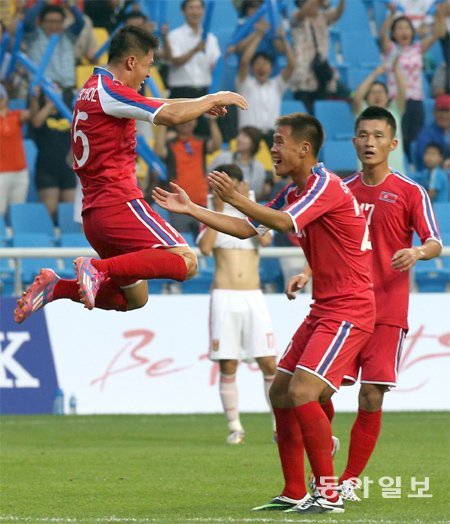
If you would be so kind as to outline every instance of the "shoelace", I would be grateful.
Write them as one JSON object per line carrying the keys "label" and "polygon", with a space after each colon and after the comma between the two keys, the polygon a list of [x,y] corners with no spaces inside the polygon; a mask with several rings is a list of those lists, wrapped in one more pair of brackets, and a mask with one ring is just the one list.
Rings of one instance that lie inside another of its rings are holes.
{"label": "shoelace", "polygon": [[315,496],[310,496],[305,502],[300,505],[300,508],[305,509],[309,507],[314,504],[319,497]]}

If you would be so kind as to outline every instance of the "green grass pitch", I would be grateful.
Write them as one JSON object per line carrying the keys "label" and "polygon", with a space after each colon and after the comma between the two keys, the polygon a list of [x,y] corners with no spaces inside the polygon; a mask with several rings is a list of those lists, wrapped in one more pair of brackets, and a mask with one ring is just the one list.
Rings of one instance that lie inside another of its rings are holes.
{"label": "green grass pitch", "polygon": [[[449,482],[449,413],[438,412],[384,413],[382,434],[374,455],[365,473],[375,483],[370,486],[368,498],[359,503],[347,503],[345,513],[305,518],[293,514],[252,512],[250,508],[265,502],[280,492],[282,481],[276,446],[271,442],[270,416],[263,414],[242,414],[247,436],[244,446],[225,445],[226,427],[223,415],[146,416],[142,415],[102,416],[4,416],[0,418],[0,522],[31,523],[51,522],[72,523],[110,522],[137,523],[265,523],[290,522],[365,523],[382,524],[386,522],[417,523],[448,522]],[[337,473],[342,470],[346,458],[349,432],[355,415],[337,413],[333,424],[334,432],[341,440],[341,450],[335,460]],[[384,498],[378,480],[385,476],[402,478],[400,498]],[[429,476],[431,498],[410,498],[412,476],[420,481]]]}

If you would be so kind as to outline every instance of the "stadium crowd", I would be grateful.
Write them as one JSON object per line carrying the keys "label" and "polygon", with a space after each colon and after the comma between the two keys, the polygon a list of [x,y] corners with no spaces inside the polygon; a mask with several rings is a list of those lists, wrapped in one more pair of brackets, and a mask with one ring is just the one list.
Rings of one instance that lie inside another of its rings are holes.
{"label": "stadium crowd", "polygon": [[[275,175],[270,154],[274,122],[281,115],[297,111],[313,114],[323,123],[327,138],[319,158],[342,177],[356,171],[359,165],[351,143],[355,116],[369,104],[390,109],[397,121],[399,147],[390,157],[390,165],[424,186],[434,204],[450,202],[450,157],[449,146],[450,118],[449,46],[450,6],[448,1],[424,0],[418,12],[413,0],[311,0],[279,1],[275,15],[264,0],[218,0],[207,4],[202,0],[151,2],[144,0],[16,0],[1,4],[0,133],[0,213],[8,226],[10,204],[42,201],[58,227],[58,205],[75,201],[76,178],[72,169],[69,121],[43,86],[43,77],[71,111],[78,92],[96,65],[105,64],[108,39],[123,25],[136,25],[155,32],[161,40],[151,81],[142,88],[142,95],[173,98],[202,96],[209,92],[229,89],[241,93],[249,101],[249,111],[239,112],[232,106],[224,118],[200,117],[194,125],[185,124],[171,128],[152,127],[138,121],[137,132],[152,154],[150,163],[144,154],[137,158],[136,173],[150,206],[153,187],[175,180],[187,189],[197,203],[205,204],[208,190],[206,175],[219,163],[237,162],[259,203],[269,201],[284,183]],[[198,225],[188,217],[173,217],[179,230],[196,236]],[[32,73],[14,58],[19,48],[38,69]],[[290,245],[290,241],[275,234],[274,245]]]}

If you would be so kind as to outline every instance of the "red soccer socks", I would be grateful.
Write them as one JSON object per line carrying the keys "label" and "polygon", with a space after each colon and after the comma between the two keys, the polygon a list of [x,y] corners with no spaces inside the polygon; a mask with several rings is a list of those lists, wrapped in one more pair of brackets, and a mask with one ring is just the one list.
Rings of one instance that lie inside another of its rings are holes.
{"label": "red soccer socks", "polygon": [[295,408],[295,413],[300,426],[304,444],[316,481],[317,488],[322,496],[333,502],[338,500],[338,495],[334,488],[337,483],[333,480],[334,474],[332,456],[332,439],[331,424],[318,401],[312,401]]}
{"label": "red soccer socks", "polygon": [[352,429],[347,466],[344,472],[339,479],[339,485],[345,480],[352,478],[358,478],[361,474],[366,466],[373,452],[381,430],[382,410],[371,412],[359,409],[358,414]]}
{"label": "red soccer socks", "polygon": [[281,464],[285,481],[285,486],[281,494],[295,500],[300,500],[305,496],[306,492],[304,461],[304,449],[302,436],[295,412],[295,408],[273,408],[274,415],[276,420],[277,434],[277,442]]}
{"label": "red soccer socks", "polygon": [[92,259],[92,265],[99,271],[105,273],[112,278],[116,277],[136,279],[142,279],[167,278],[179,281],[185,280],[187,275],[187,267],[183,257],[163,249],[154,249],[150,248],[105,259]]}

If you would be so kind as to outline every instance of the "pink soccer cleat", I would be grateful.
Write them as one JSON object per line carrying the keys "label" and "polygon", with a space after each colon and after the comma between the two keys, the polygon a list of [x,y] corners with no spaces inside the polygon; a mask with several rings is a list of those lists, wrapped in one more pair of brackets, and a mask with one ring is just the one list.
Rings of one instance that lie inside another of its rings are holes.
{"label": "pink soccer cleat", "polygon": [[79,293],[80,299],[87,309],[92,310],[95,306],[95,299],[101,284],[105,279],[105,274],[97,270],[93,265],[91,261],[92,259],[88,257],[79,257],[73,261],[79,287]]}
{"label": "pink soccer cleat", "polygon": [[52,269],[46,268],[41,270],[35,278],[33,282],[23,294],[23,295],[17,302],[17,306],[14,311],[14,319],[16,323],[21,323],[33,313],[40,309],[53,300],[53,294],[56,283],[61,279]]}

